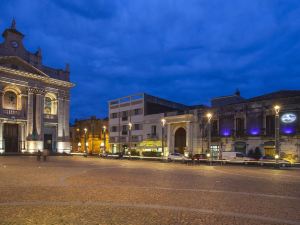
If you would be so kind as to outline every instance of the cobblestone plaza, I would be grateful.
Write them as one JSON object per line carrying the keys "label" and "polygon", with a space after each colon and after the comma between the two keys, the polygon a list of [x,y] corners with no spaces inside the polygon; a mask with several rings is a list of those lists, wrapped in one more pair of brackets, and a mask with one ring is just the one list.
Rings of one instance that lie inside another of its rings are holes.
{"label": "cobblestone plaza", "polygon": [[0,224],[145,224],[258,224],[300,224],[300,174],[298,168],[279,170],[260,168],[229,166],[189,166],[178,163],[168,163],[122,160],[113,160],[94,158],[74,157],[49,157],[46,162],[37,162],[35,157],[0,157]]}

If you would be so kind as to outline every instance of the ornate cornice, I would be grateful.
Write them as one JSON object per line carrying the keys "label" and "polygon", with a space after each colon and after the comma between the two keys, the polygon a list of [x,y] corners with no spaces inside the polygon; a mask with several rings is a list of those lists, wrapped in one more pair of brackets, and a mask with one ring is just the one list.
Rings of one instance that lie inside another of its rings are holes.
{"label": "ornate cornice", "polygon": [[56,79],[49,77],[39,75],[32,73],[27,72],[13,69],[1,66],[0,67],[0,71],[8,73],[14,75],[16,75],[31,79],[42,81],[42,82],[55,85],[64,87],[71,88],[75,86],[73,83]]}

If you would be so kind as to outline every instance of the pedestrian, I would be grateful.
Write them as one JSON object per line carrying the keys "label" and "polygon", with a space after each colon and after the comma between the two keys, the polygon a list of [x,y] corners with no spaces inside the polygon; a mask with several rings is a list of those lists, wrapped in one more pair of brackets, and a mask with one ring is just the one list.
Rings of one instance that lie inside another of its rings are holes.
{"label": "pedestrian", "polygon": [[43,161],[46,161],[47,159],[48,154],[48,150],[46,149],[44,149],[43,152]]}
{"label": "pedestrian", "polygon": [[37,155],[37,161],[40,161],[41,159],[41,152],[42,151],[38,150]]}

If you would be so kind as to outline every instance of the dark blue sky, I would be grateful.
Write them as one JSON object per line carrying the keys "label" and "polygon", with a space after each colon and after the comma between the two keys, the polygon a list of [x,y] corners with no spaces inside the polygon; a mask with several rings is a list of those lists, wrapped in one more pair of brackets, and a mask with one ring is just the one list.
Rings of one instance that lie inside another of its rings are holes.
{"label": "dark blue sky", "polygon": [[43,53],[43,63],[63,69],[68,61],[71,66],[71,79],[77,85],[72,91],[71,118],[82,118],[94,115],[104,117],[107,113],[107,100],[138,92],[145,92],[187,104],[208,104],[211,97],[232,94],[238,87],[245,98],[281,89],[299,89],[300,79],[300,0],[88,0],[29,0],[0,0],[0,29],[3,30],[10,25],[12,17],[16,18],[18,29],[26,35],[25,44],[29,50],[34,51],[41,46]]}

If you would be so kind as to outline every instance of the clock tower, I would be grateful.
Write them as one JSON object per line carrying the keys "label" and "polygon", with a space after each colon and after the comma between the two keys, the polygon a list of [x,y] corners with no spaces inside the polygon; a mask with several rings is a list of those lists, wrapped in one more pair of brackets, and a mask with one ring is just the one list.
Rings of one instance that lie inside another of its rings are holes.
{"label": "clock tower", "polygon": [[23,41],[24,35],[16,29],[16,24],[15,19],[13,19],[11,24],[10,28],[8,28],[4,31],[2,35],[5,40],[5,42],[4,43],[6,48],[9,49],[11,48],[16,50],[18,48],[24,48],[23,45]]}

